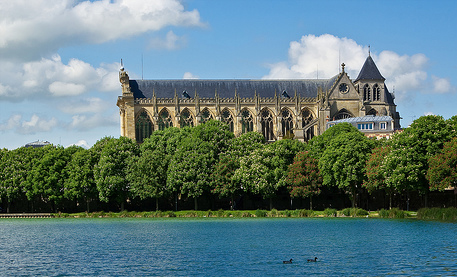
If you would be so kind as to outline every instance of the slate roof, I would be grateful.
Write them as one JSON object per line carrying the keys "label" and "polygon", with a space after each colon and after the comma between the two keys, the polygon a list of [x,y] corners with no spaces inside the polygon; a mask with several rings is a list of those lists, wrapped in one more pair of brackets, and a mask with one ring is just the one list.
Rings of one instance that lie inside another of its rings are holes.
{"label": "slate roof", "polygon": [[333,121],[330,121],[326,124],[331,123],[340,123],[345,122],[350,123],[369,122],[389,122],[393,121],[392,117],[388,116],[383,116],[365,115],[367,116],[359,117],[354,117],[337,120]]}
{"label": "slate roof", "polygon": [[214,98],[216,90],[220,98],[233,98],[235,95],[235,89],[240,98],[253,98],[255,91],[259,97],[271,98],[275,96],[275,90],[278,97],[285,90],[290,97],[294,97],[296,91],[302,98],[317,97],[319,87],[325,90],[329,86],[333,84],[329,84],[334,78],[330,79],[302,80],[227,80],[178,79],[174,80],[130,80],[130,86],[135,98],[153,98],[153,90],[158,98],[173,98],[176,90],[178,97],[182,97],[183,91],[186,91],[189,96],[193,98],[196,91],[200,98]]}
{"label": "slate roof", "polygon": [[374,62],[370,55],[368,56],[358,76],[355,81],[356,82],[359,80],[384,80],[386,79],[382,76]]}

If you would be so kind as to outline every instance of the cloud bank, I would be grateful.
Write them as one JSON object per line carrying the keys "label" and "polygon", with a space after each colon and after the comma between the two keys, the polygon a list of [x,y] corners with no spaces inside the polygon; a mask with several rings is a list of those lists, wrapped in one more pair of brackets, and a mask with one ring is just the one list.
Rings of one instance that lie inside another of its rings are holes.
{"label": "cloud bank", "polygon": [[[299,41],[291,41],[288,53],[288,62],[285,61],[269,65],[270,73],[262,78],[266,79],[329,78],[339,73],[341,67],[340,64],[344,62],[346,71],[353,80],[357,77],[369,52],[368,46],[364,46],[357,44],[354,40],[346,38],[340,38],[329,34],[325,34],[320,36],[310,35],[303,36]],[[383,51],[379,54],[371,53],[381,73],[386,79],[386,83],[392,92],[394,88],[398,99],[408,98],[410,93],[414,92],[431,93],[448,93],[456,90],[447,79],[429,75],[426,70],[428,66],[428,59],[424,54],[406,55],[400,55],[391,51]]]}
{"label": "cloud bank", "polygon": [[15,0],[13,1],[2,1],[2,7],[0,11],[0,56],[16,60],[35,60],[47,55],[52,54],[62,47],[71,45],[90,44],[97,44],[130,37],[152,31],[156,31],[168,26],[203,26],[198,10],[186,11],[179,0],[156,0],[152,1],[136,0],[110,0],[88,1],[64,0]]}

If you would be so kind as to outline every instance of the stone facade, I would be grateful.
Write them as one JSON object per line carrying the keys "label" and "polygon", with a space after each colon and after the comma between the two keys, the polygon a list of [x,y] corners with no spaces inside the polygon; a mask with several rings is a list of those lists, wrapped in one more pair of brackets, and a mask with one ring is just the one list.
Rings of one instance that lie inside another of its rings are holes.
{"label": "stone facade", "polygon": [[352,81],[345,71],[343,63],[341,73],[329,79],[301,80],[140,80],[131,80],[123,67],[120,71],[120,80],[122,87],[122,93],[117,102],[120,112],[121,135],[134,139],[140,143],[154,131],[170,127],[196,126],[211,119],[221,120],[227,123],[236,136],[249,131],[261,132],[269,142],[288,137],[293,137],[304,142],[325,131],[327,122],[352,117],[358,117],[368,115],[380,115],[392,117],[395,130],[400,128],[400,117],[396,109],[393,96],[386,87],[382,76],[369,55],[357,79]]}

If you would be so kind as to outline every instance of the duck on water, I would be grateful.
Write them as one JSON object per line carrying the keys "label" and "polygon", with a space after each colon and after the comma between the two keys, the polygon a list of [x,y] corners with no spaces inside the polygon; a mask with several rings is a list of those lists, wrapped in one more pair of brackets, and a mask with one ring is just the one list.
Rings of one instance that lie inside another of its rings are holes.
{"label": "duck on water", "polygon": [[283,264],[292,264],[293,259],[291,259],[287,261],[283,261]]}
{"label": "duck on water", "polygon": [[315,257],[314,259],[309,259],[306,261],[311,262],[317,262],[317,259],[319,258]]}

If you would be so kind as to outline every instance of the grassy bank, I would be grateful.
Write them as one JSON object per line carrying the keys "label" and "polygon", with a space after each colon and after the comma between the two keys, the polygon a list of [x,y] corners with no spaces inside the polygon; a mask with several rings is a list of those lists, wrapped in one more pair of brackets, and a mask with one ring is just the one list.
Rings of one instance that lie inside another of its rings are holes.
{"label": "grassy bank", "polygon": [[278,218],[289,217],[293,218],[316,217],[359,217],[382,218],[412,218],[416,217],[416,213],[403,211],[398,209],[374,211],[370,212],[357,208],[356,209],[349,208],[338,211],[335,209],[327,209],[323,211],[316,211],[303,209],[291,210],[237,210],[233,211],[229,210],[207,211],[195,211],[191,210],[185,211],[151,211],[147,212],[125,211],[116,213],[112,212],[98,212],[86,213],[88,212],[67,214],[68,213],[59,213],[53,214],[54,217],[61,218],[148,218],[229,218],[260,218],[264,217],[273,218]]}

